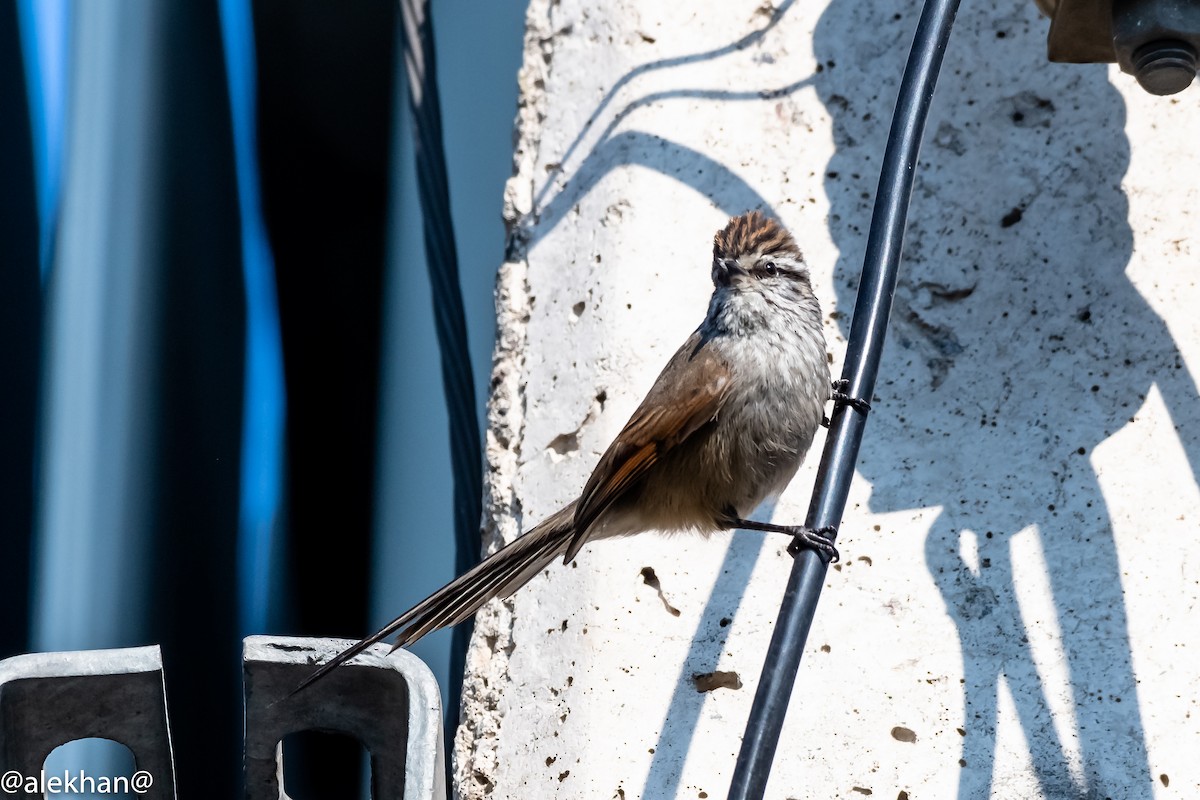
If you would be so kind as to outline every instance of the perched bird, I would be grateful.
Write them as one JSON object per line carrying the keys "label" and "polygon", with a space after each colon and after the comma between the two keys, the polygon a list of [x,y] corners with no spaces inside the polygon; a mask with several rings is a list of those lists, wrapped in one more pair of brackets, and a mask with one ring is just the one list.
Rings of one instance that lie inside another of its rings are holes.
{"label": "perched bird", "polygon": [[821,314],[805,261],[792,236],[780,224],[757,211],[733,218],[715,237],[711,272],[714,288],[704,320],[669,361],[639,407],[602,456],[579,497],[379,630],[322,665],[295,690],[302,689],[375,643],[397,633],[394,649],[409,645],[431,631],[463,622],[490,599],[508,597],[559,556],[569,563],[588,542],[650,531],[707,533],[735,528],[782,533],[836,561],[837,552],[826,530],[758,522],[746,518],[765,498],[779,495],[794,476],[824,419],[824,407],[832,393]]}

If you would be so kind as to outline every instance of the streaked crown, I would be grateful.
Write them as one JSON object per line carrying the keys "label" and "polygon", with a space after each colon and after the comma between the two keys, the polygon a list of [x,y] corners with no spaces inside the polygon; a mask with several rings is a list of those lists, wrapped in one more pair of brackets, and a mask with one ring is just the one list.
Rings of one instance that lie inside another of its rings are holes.
{"label": "streaked crown", "polygon": [[801,252],[790,233],[775,220],[768,217],[758,210],[732,218],[724,229],[718,232],[714,238],[714,263],[724,259],[737,259],[747,255],[757,255],[776,254],[787,255],[799,261],[803,258]]}

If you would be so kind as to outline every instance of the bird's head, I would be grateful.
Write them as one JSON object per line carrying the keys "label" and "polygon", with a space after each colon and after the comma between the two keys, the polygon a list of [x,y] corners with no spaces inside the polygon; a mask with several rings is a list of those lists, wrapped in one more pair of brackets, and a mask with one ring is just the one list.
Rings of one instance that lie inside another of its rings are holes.
{"label": "bird's head", "polygon": [[756,318],[779,311],[799,311],[814,303],[809,271],[802,254],[790,233],[777,222],[757,210],[734,218],[714,238],[712,273],[714,290],[712,311],[720,311],[724,315],[743,319],[745,323],[752,324]]}

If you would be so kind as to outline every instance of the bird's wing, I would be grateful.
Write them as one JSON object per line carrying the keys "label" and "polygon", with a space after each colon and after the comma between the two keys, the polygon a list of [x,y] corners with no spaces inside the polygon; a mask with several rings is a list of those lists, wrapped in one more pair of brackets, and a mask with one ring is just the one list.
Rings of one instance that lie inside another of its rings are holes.
{"label": "bird's wing", "polygon": [[574,537],[565,553],[565,561],[570,561],[588,539],[589,530],[603,512],[628,491],[668,452],[716,417],[732,386],[732,378],[728,364],[715,355],[697,330],[668,363],[642,403],[599,461],[583,491],[576,509]]}

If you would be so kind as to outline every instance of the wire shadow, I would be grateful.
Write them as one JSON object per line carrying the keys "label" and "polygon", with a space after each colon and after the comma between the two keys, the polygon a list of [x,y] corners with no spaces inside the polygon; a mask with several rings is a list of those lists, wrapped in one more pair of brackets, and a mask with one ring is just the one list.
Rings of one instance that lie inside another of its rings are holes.
{"label": "wire shadow", "polygon": [[[872,512],[940,506],[925,545],[926,564],[959,631],[963,664],[964,736],[957,797],[966,800],[1012,791],[1012,775],[997,771],[995,741],[1000,683],[1007,682],[1042,795],[1056,798],[1151,797],[1151,780],[1111,515],[1089,454],[1130,420],[1157,385],[1180,432],[1193,475],[1197,474],[1197,388],[1168,329],[1124,273],[1134,245],[1121,180],[1130,158],[1123,100],[1102,69],[1044,63],[1045,25],[1032,8],[963,7],[946,62],[918,177],[877,410],[861,453],[859,471],[872,485]],[[815,86],[833,119],[835,151],[826,171],[830,231],[840,253],[836,271],[839,308],[852,307],[892,98],[905,50],[888,44],[911,34],[917,11],[904,2],[834,0],[816,29],[815,52],[826,67]],[[1031,653],[1029,633],[1041,621],[1024,618],[1016,602],[1015,573],[1039,569],[1039,564],[1013,563],[1012,536],[1032,529],[1042,552],[1060,640],[1066,687],[1048,685]],[[1072,707],[1075,722],[1051,717],[1051,695]],[[964,531],[978,542],[978,562],[959,545]],[[863,96],[864,76],[883,76],[873,97]],[[902,416],[885,410],[903,397]]]}
{"label": "wire shadow", "polygon": [[[737,531],[731,538],[716,581],[703,610],[664,718],[642,792],[638,798],[673,798],[678,795],[684,763],[708,695],[697,690],[693,684],[692,675],[711,673],[716,670],[728,636],[730,622],[735,618],[744,596],[744,590],[764,548],[766,534]],[[770,513],[754,515],[756,519],[770,520]]]}
{"label": "wire shadow", "polygon": [[[765,25],[734,41],[717,48],[686,55],[662,59],[636,67],[623,76],[607,91],[565,152],[560,160],[561,165],[567,165],[595,123],[624,88],[640,77],[653,72],[711,60],[739,51],[761,40],[778,22],[795,1],[785,0],[769,14]],[[552,175],[535,194],[534,205],[541,206],[552,185]],[[620,122],[637,104],[636,100],[616,115],[615,122]],[[603,141],[614,127],[611,123],[599,139]]]}

